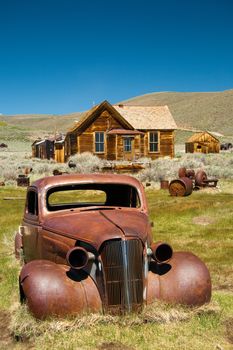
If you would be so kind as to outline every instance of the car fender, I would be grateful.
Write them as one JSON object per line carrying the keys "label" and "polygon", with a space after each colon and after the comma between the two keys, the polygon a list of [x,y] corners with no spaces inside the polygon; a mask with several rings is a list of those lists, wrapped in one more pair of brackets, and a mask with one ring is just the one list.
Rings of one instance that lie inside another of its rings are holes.
{"label": "car fender", "polygon": [[95,283],[90,276],[83,271],[76,271],[65,265],[60,265],[48,260],[34,260],[24,265],[21,271],[19,280],[20,288],[21,300],[25,300],[28,305],[30,311],[36,318],[43,319],[53,316],[59,317],[70,316],[88,312],[99,312],[102,308],[102,304],[99,292]]}
{"label": "car fender", "polygon": [[211,295],[211,280],[209,271],[204,263],[195,255],[189,252],[175,252],[169,262],[164,264],[157,264],[156,262],[152,262],[148,276],[147,303],[150,303],[158,299],[162,300],[169,303],[175,303],[193,306],[199,306],[210,301]]}

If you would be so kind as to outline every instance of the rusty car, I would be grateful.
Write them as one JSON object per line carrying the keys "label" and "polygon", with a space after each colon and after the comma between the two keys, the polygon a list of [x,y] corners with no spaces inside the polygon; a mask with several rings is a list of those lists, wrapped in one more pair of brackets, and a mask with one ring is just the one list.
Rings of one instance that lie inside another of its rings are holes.
{"label": "rusty car", "polygon": [[47,177],[37,180],[27,188],[25,209],[23,219],[15,238],[15,254],[23,263],[19,278],[20,300],[28,305],[29,310],[36,318],[43,319],[54,316],[59,317],[71,316],[89,312],[99,312],[115,314],[126,314],[132,312],[139,312],[144,306],[157,300],[194,306],[199,306],[209,301],[211,297],[211,281],[209,272],[205,264],[191,252],[174,252],[170,244],[159,241],[153,241],[146,197],[143,185],[136,178],[126,175],[104,174],[74,174]]}

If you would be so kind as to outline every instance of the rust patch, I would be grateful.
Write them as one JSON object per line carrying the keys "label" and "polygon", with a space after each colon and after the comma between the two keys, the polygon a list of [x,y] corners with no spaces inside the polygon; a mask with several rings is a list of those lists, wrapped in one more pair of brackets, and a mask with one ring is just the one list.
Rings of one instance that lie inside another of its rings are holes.
{"label": "rust patch", "polygon": [[226,337],[229,343],[233,344],[233,318],[230,318],[226,320],[225,323],[226,333]]}
{"label": "rust patch", "polygon": [[192,221],[193,221],[194,224],[206,226],[210,224],[213,224],[215,221],[215,219],[207,216],[197,216],[199,217],[194,217]]}
{"label": "rust patch", "polygon": [[100,350],[134,350],[136,349],[130,346],[128,346],[119,342],[105,342],[101,344],[97,349]]}

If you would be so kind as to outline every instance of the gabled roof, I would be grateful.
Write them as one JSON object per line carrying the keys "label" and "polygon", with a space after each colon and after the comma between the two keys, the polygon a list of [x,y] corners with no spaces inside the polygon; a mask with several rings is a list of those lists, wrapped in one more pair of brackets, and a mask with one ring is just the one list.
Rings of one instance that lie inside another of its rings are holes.
{"label": "gabled roof", "polygon": [[168,106],[159,106],[149,107],[139,106],[117,105],[112,105],[135,129],[144,130],[151,130],[155,129],[162,130],[174,130],[178,128],[169,109]]}
{"label": "gabled roof", "polygon": [[203,132],[201,132],[193,134],[186,142],[187,143],[191,143],[200,141],[200,138],[203,136],[208,135],[212,138],[218,142],[220,141],[214,136],[210,133],[206,131]]}
{"label": "gabled roof", "polygon": [[81,118],[72,128],[68,130],[68,134],[80,129],[87,127],[104,109],[107,109],[120,123],[123,127],[129,130],[134,130],[132,129],[141,130],[174,130],[178,128],[168,107],[169,106],[161,106],[149,107],[137,106],[115,105],[111,105],[108,101],[104,101],[100,104],[95,106],[88,111],[83,113]]}
{"label": "gabled roof", "polygon": [[104,101],[100,104],[95,106],[88,111],[83,113],[81,118],[72,128],[68,130],[68,133],[71,133],[76,130],[88,126],[100,113],[106,109],[119,121],[121,125],[127,129],[133,129],[133,126],[126,120],[122,116],[108,101]]}

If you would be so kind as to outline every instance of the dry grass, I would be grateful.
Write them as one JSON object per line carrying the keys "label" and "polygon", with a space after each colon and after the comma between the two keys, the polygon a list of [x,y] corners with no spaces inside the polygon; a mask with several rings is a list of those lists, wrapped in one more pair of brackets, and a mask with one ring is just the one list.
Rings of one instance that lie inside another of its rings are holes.
{"label": "dry grass", "polygon": [[174,307],[160,303],[156,303],[145,308],[141,314],[121,317],[97,314],[85,315],[71,319],[62,320],[56,319],[45,321],[36,320],[30,315],[25,307],[16,305],[11,312],[11,321],[9,327],[12,334],[23,345],[33,344],[36,349],[93,349],[116,349],[120,350],[133,349],[148,349],[161,348],[169,350],[172,349],[201,349],[204,341],[206,350],[214,349],[218,346],[222,347],[226,350],[231,348],[231,336],[229,328],[231,324],[231,320],[229,317],[224,320],[223,315],[223,311],[221,303],[215,300],[209,304],[200,308],[190,309],[179,307]]}
{"label": "dry grass", "polygon": [[14,337],[23,339],[34,338],[45,334],[54,332],[56,333],[65,332],[71,329],[75,332],[83,328],[87,329],[102,325],[103,326],[114,325],[122,327],[126,327],[139,326],[145,324],[168,324],[174,322],[188,321],[195,317],[203,315],[220,315],[221,310],[218,304],[213,302],[198,308],[187,308],[180,306],[173,306],[165,304],[161,302],[158,302],[145,307],[142,313],[128,316],[117,316],[98,314],[92,314],[84,315],[69,319],[53,319],[45,321],[36,320],[28,311],[26,305],[22,305],[16,304],[12,309],[10,326],[10,330]]}

